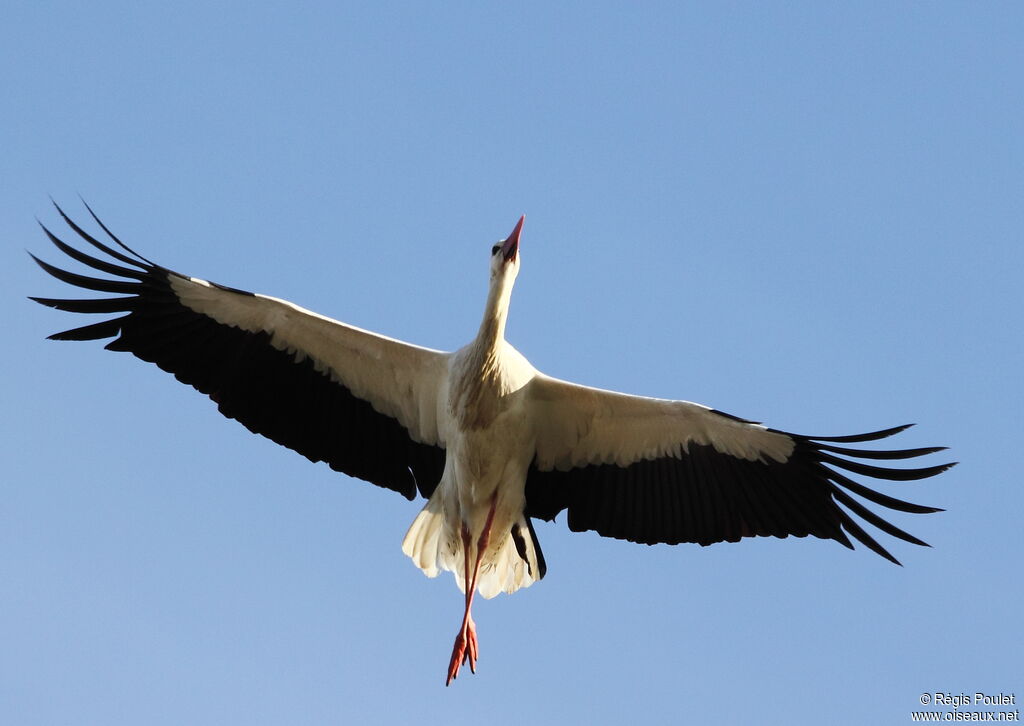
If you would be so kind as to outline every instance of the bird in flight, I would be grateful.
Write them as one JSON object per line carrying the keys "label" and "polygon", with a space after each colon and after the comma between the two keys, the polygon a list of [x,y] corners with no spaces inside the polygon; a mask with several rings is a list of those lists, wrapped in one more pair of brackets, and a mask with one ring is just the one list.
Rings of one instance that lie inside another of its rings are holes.
{"label": "bird in flight", "polygon": [[927,544],[882,518],[860,500],[901,512],[928,513],[942,510],[893,498],[850,477],[897,481],[918,480],[938,474],[954,464],[901,469],[874,463],[909,459],[941,451],[944,447],[878,450],[859,446],[897,434],[908,426],[844,436],[812,436],[789,433],[691,402],[635,396],[562,381],[539,372],[504,337],[513,284],[520,270],[523,216],[507,238],[490,247],[488,292],[479,329],[469,344],[452,353],[424,348],[341,323],[283,300],[183,275],[149,261],[120,241],[86,205],[104,240],[86,231],[57,207],[58,214],[92,254],[70,245],[42,226],[49,240],[69,258],[106,276],[98,277],[67,271],[31,256],[48,274],[73,286],[114,296],[79,299],[30,298],[46,306],[73,313],[114,314],[111,318],[48,336],[55,340],[113,339],[104,347],[149,361],[212,398],[222,414],[314,461],[425,503],[403,539],[402,550],[429,578],[448,570],[465,596],[464,612],[449,661],[446,686],[467,662],[475,673],[479,648],[471,610],[475,592],[486,598],[515,591],[545,577],[546,564],[531,520],[551,520],[565,510],[569,528],[645,544],[714,543],[758,536],[827,538],[853,549],[850,536],[893,563],[900,564],[853,516],[896,538],[919,545]]}

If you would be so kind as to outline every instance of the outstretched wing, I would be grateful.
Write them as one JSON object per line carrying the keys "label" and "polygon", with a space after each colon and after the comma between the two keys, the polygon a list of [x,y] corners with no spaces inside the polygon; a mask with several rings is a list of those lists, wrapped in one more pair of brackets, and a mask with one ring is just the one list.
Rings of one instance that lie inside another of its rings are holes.
{"label": "outstretched wing", "polygon": [[448,354],[407,344],[340,323],[282,300],[230,288],[180,274],[150,262],[120,242],[93,213],[94,219],[117,247],[100,242],[57,209],[76,235],[104,255],[104,260],[81,252],[42,227],[53,244],[74,260],[113,277],[103,279],[69,272],[32,257],[45,271],[64,282],[88,290],[114,294],[118,296],[84,299],[31,298],[39,303],[69,312],[123,315],[49,336],[56,340],[86,340],[114,338],[105,348],[128,352],[155,364],[212,398],[224,415],[314,461],[325,461],[331,468],[415,498],[417,487],[425,497],[433,491],[444,468],[444,444],[438,425],[438,402],[446,377]]}
{"label": "outstretched wing", "polygon": [[926,478],[948,469],[952,463],[915,469],[897,469],[864,463],[855,459],[882,460],[906,459],[941,451],[944,447],[881,451],[836,446],[877,440],[900,432],[908,426],[844,437],[802,436],[779,431],[692,403],[639,397],[590,388],[539,375],[530,384],[529,396],[536,415],[536,453],[526,484],[527,514],[549,520],[565,509],[572,531],[596,530],[599,534],[646,544],[691,542],[703,545],[755,536],[832,538],[852,549],[847,533],[890,561],[900,563],[851,517],[851,513],[894,537],[923,546],[924,542],[890,524],[849,494],[895,510],[925,514],[941,510],[895,499],[848,478],[837,470],[879,479],[902,481]]}

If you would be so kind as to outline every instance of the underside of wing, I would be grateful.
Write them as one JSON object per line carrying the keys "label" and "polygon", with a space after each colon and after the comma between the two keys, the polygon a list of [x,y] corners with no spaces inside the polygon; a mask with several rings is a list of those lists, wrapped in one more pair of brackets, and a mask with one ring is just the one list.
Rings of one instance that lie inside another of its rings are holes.
{"label": "underside of wing", "polygon": [[39,303],[68,312],[110,314],[118,316],[50,336],[54,340],[88,340],[113,338],[106,349],[131,352],[211,397],[224,415],[314,461],[325,461],[331,468],[415,498],[417,489],[426,497],[434,490],[443,470],[444,451],[437,424],[437,403],[448,355],[389,339],[320,316],[286,302],[185,276],[154,264],[125,246],[94,216],[112,243],[100,242],[57,209],[75,234],[102,254],[99,258],[66,244],[44,227],[47,236],[62,252],[78,262],[111,277],[99,278],[66,271],[33,257],[44,270],[67,284],[116,297],[77,299],[31,298]]}
{"label": "underside of wing", "polygon": [[594,530],[602,535],[646,544],[691,542],[704,545],[756,536],[830,538],[852,548],[849,535],[896,564],[897,560],[856,522],[853,515],[896,538],[919,545],[926,544],[888,522],[851,495],[893,510],[926,514],[942,510],[896,499],[849,478],[844,472],[882,480],[905,481],[927,478],[948,469],[952,463],[909,470],[869,464],[863,460],[902,460],[935,453],[943,447],[896,450],[874,450],[837,445],[867,443],[899,433],[905,426],[864,434],[840,437],[801,436],[773,429],[692,403],[643,398],[583,387],[539,376],[535,395],[542,424],[538,430],[537,453],[526,484],[528,515],[550,520],[565,509],[572,531]]}

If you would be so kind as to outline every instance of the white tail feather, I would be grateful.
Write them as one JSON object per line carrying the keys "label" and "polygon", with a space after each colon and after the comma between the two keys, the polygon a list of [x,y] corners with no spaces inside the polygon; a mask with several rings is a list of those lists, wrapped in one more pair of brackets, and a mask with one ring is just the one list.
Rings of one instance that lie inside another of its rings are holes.
{"label": "white tail feather", "polygon": [[440,557],[439,546],[441,539],[442,530],[446,529],[443,515],[439,501],[435,505],[435,500],[431,498],[416,517],[403,540],[402,551],[413,560],[414,564],[424,572],[427,576],[432,578],[437,576]]}
{"label": "white tail feather", "polygon": [[[464,576],[464,566],[465,560],[461,536],[446,524],[439,497],[436,503],[433,496],[416,517],[403,540],[402,551],[429,577],[435,577],[441,569],[452,572],[459,590],[465,593]],[[537,558],[531,537],[526,537],[527,557],[530,565],[520,557],[511,533],[502,536],[500,548],[496,551],[492,548],[489,555],[482,564],[478,575],[477,590],[484,599],[493,598],[500,592],[512,593],[522,587],[527,587],[539,578]],[[527,531],[524,519],[520,524],[521,531]],[[494,534],[493,541],[501,535]]]}

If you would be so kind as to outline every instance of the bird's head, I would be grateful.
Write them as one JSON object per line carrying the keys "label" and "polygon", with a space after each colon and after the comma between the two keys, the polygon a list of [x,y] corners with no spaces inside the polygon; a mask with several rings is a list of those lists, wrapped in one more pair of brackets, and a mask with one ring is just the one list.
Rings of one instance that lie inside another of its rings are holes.
{"label": "bird's head", "polygon": [[491,249],[491,258],[490,267],[492,280],[499,278],[504,278],[510,281],[514,279],[518,272],[520,263],[519,248],[520,235],[526,216],[522,215],[511,234],[505,239],[495,244]]}

